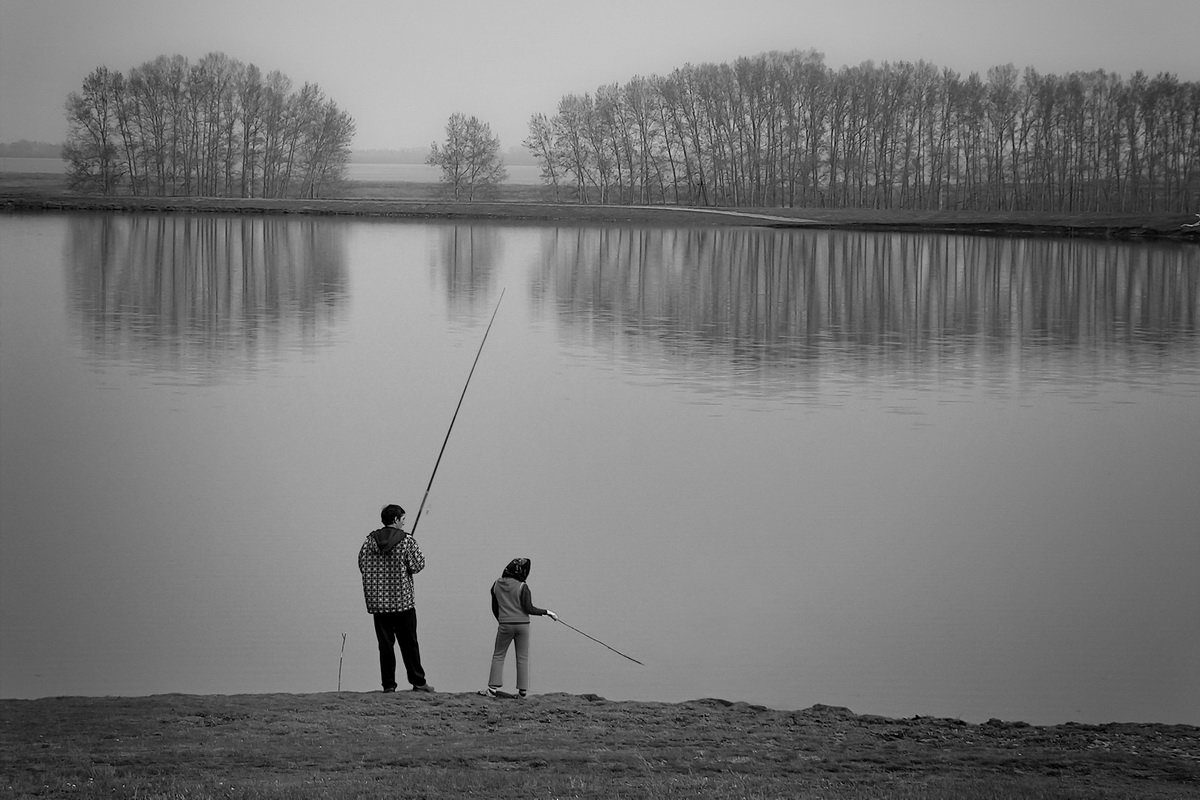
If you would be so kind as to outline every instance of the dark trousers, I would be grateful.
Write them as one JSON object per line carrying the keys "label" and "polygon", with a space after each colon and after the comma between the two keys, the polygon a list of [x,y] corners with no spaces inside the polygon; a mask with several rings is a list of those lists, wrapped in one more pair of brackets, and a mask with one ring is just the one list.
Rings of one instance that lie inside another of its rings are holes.
{"label": "dark trousers", "polygon": [[378,644],[382,685],[384,690],[393,690],[397,687],[396,676],[396,658],[393,646],[398,643],[402,659],[406,670],[408,682],[413,686],[423,686],[426,682],[425,675],[421,664],[417,633],[417,621],[415,608],[404,611],[372,614]]}

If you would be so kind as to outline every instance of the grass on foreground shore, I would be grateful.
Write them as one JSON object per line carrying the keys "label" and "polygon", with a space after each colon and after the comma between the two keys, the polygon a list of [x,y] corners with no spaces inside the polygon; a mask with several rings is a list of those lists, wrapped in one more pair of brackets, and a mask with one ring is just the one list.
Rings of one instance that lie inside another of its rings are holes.
{"label": "grass on foreground shore", "polygon": [[132,698],[58,698],[0,701],[0,798],[104,798],[280,800],[287,798],[448,798],[517,796],[525,798],[917,798],[983,800],[1014,798],[1180,798],[1200,796],[1200,727],[1130,724],[1037,726],[993,720],[979,725],[927,717],[899,720],[854,714],[846,709],[818,706],[801,711],[784,711],[712,699],[684,703],[612,702],[593,695],[535,695],[524,701],[490,699],[473,694],[345,693],[301,695],[163,696]]}
{"label": "grass on foreground shore", "polygon": [[[343,215],[401,218],[474,219],[539,222],[692,225],[756,225],[874,229],[1005,235],[1063,236],[1098,238],[1175,240],[1200,243],[1200,227],[1185,227],[1198,219],[1196,215],[1163,212],[1058,214],[811,208],[690,209],[668,206],[651,207],[581,205],[558,201],[549,187],[511,184],[502,185],[497,195],[487,201],[455,202],[446,199],[443,186],[436,183],[370,181],[346,181],[331,197],[312,200],[290,199],[97,196],[69,193],[64,175],[45,173],[0,173],[0,210],[204,211],[228,213],[275,213]],[[793,223],[749,219],[747,213],[797,220]]]}

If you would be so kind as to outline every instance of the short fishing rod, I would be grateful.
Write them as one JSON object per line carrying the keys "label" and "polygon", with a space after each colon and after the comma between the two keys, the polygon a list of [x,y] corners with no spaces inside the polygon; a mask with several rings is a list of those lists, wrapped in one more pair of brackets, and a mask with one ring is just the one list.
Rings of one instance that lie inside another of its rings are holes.
{"label": "short fishing rod", "polygon": [[555,616],[556,620],[572,630],[601,645],[623,657],[633,662],[644,666],[643,662],[641,662],[601,641],[565,622],[560,618]]}
{"label": "short fishing rod", "polygon": [[480,356],[504,295],[503,288],[490,321],[486,329],[453,415],[446,435],[440,450],[415,519],[410,534],[413,535],[420,520],[423,509],[429,494],[452,430]]}

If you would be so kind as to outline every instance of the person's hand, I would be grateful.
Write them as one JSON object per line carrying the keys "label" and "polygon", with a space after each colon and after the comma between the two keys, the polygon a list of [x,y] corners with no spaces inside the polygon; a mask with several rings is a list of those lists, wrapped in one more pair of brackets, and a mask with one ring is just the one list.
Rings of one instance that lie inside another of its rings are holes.
{"label": "person's hand", "polygon": [[551,610],[547,610],[545,614],[553,619],[553,620],[558,621],[558,616]]}

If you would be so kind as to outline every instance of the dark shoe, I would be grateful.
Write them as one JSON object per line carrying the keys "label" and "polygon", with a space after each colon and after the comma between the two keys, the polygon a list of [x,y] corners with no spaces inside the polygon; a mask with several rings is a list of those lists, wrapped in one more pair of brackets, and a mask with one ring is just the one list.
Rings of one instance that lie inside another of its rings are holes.
{"label": "dark shoe", "polygon": [[435,692],[435,688],[427,683],[419,686],[413,686],[411,690],[418,692],[426,692],[431,693]]}
{"label": "dark shoe", "polygon": [[383,693],[393,693],[396,691],[395,687],[388,687],[390,688],[386,688],[382,689]]}

